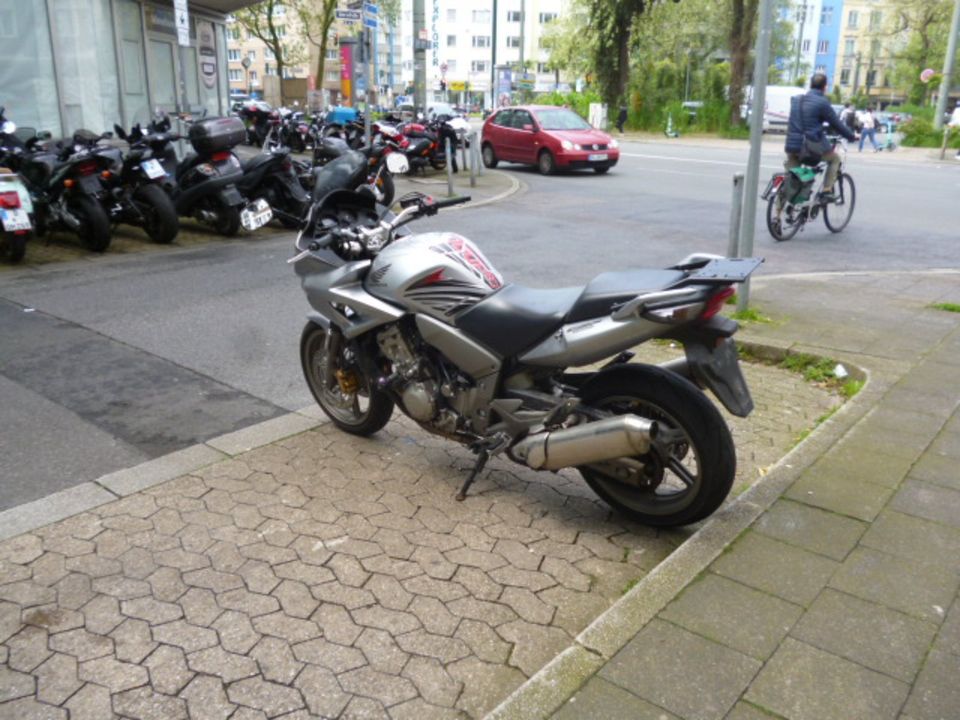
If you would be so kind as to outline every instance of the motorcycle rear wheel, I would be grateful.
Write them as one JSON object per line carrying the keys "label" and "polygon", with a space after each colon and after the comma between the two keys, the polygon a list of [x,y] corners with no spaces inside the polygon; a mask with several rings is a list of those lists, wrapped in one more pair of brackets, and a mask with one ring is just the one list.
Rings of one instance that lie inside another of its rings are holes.
{"label": "motorcycle rear wheel", "polygon": [[23,258],[25,254],[27,240],[31,236],[28,234],[17,234],[10,232],[3,235],[0,239],[0,257],[13,264],[19,263]]}
{"label": "motorcycle rear wheel", "polygon": [[[300,354],[303,373],[312,394],[323,411],[339,429],[354,435],[369,436],[383,428],[391,417],[394,407],[394,401],[389,395],[372,387],[372,381],[353,364],[346,363],[342,349],[335,353],[332,361],[327,348],[327,331],[314,323],[308,321],[301,335]],[[338,370],[348,373],[358,382],[358,389],[352,393],[344,393],[337,379],[327,382],[327,369],[330,362],[336,363],[331,376]]]}
{"label": "motorcycle rear wheel", "polygon": [[633,459],[643,463],[642,479],[648,486],[642,487],[618,480],[597,466],[583,466],[578,468],[588,485],[611,507],[634,521],[651,526],[670,527],[686,525],[706,518],[721,505],[732,487],[736,468],[735,447],[726,423],[714,404],[691,382],[673,373],[654,366],[632,366],[630,375],[618,373],[599,378],[582,390],[582,401],[592,407],[620,414],[631,413],[657,421],[660,431],[659,438],[668,440],[666,458],[653,451]]}
{"label": "motorcycle rear wheel", "polygon": [[215,209],[216,219],[213,224],[216,232],[227,237],[231,237],[236,236],[239,231],[241,225],[239,208],[231,206],[221,205]]}
{"label": "motorcycle rear wheel", "polygon": [[179,231],[179,222],[175,206],[168,195],[158,185],[148,184],[138,189],[134,195],[133,199],[144,218],[144,229],[153,242],[160,244],[167,244],[173,241]]}
{"label": "motorcycle rear wheel", "polygon": [[77,234],[83,244],[91,251],[101,253],[107,250],[111,241],[110,222],[102,205],[95,199],[87,195],[80,194],[70,198],[67,202],[69,211],[81,223]]}

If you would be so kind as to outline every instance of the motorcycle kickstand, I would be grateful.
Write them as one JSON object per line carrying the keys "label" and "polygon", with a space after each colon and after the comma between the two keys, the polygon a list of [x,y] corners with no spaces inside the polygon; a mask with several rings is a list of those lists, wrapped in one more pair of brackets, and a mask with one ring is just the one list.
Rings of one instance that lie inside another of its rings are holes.
{"label": "motorcycle kickstand", "polygon": [[479,448],[477,460],[470,474],[455,497],[456,501],[463,501],[469,488],[473,483],[478,475],[482,471],[490,456],[489,451],[485,448]]}

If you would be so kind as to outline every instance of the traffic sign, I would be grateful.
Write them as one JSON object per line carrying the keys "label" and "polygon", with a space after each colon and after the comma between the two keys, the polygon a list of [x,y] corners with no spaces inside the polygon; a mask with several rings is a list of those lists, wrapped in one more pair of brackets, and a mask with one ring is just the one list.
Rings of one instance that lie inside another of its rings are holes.
{"label": "traffic sign", "polygon": [[174,10],[178,41],[178,45],[190,47],[189,26],[189,16],[187,0],[174,0]]}
{"label": "traffic sign", "polygon": [[349,10],[345,10],[337,9],[335,12],[336,18],[346,23],[355,23],[361,21],[362,14],[359,9]]}
{"label": "traffic sign", "polygon": [[375,17],[369,17],[365,16],[363,20],[363,25],[368,28],[376,30],[378,27],[378,19]]}
{"label": "traffic sign", "polygon": [[363,8],[364,13],[368,15],[374,16],[378,16],[378,6],[374,4],[368,3],[364,3]]}

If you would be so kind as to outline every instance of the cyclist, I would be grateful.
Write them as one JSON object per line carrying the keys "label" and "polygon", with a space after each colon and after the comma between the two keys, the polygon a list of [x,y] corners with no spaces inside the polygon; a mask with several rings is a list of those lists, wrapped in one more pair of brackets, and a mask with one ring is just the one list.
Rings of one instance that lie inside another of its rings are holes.
{"label": "cyclist", "polygon": [[788,174],[792,168],[798,167],[804,162],[824,160],[828,163],[826,175],[820,199],[825,202],[834,202],[833,187],[839,171],[841,160],[839,154],[835,150],[830,150],[819,157],[813,158],[802,157],[805,137],[816,143],[823,139],[825,123],[849,141],[856,140],[856,135],[838,117],[824,93],[827,83],[827,76],[822,73],[816,73],[811,78],[809,91],[802,95],[794,96],[791,100],[791,108],[785,145],[786,159],[783,166]]}

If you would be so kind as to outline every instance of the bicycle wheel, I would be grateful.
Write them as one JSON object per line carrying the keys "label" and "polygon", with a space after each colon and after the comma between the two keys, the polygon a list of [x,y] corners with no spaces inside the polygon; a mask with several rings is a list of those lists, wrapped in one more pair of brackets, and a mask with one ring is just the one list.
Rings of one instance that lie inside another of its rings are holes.
{"label": "bicycle wheel", "polygon": [[834,187],[834,193],[836,197],[836,202],[825,205],[823,214],[825,223],[830,232],[838,233],[844,229],[852,217],[855,208],[856,194],[854,182],[848,174],[842,172],[838,177]]}
{"label": "bicycle wheel", "polygon": [[778,199],[782,191],[779,191],[770,197],[767,205],[766,218],[768,230],[773,238],[778,241],[786,241],[792,239],[799,231],[803,224],[802,213],[792,204],[786,203],[782,210],[778,213],[777,208]]}

